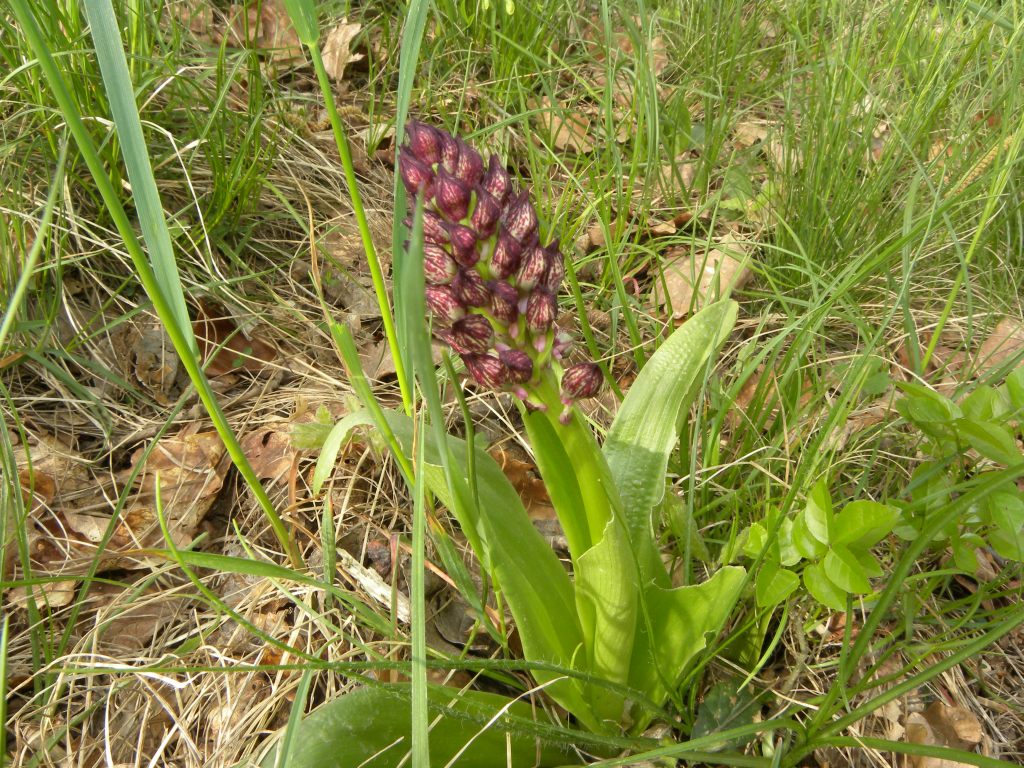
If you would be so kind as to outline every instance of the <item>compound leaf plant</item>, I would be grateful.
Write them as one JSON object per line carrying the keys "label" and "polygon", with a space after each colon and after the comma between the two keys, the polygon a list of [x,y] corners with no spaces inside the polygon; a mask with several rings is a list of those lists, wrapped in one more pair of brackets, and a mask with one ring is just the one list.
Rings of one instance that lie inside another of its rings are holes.
{"label": "compound leaf plant", "polygon": [[[396,270],[396,300],[405,319],[403,351],[410,359],[431,421],[380,407],[370,393],[350,339],[339,325],[336,335],[346,366],[369,416],[348,423],[373,421],[405,470],[453,514],[514,622],[535,684],[589,733],[611,737],[642,732],[675,694],[695,658],[723,628],[747,579],[743,567],[724,566],[702,583],[675,587],[660,555],[654,517],[665,493],[668,464],[684,422],[717,352],[735,323],[736,304],[728,299],[706,307],[670,335],[647,362],[624,398],[602,446],[574,403],[597,394],[603,383],[602,369],[591,361],[570,364],[572,339],[555,326],[556,297],[566,271],[557,240],[541,241],[540,223],[527,191],[516,192],[511,177],[493,154],[487,166],[475,148],[439,129],[412,121],[398,161],[402,180],[416,207],[407,223],[411,238]],[[445,432],[423,306],[430,309],[432,334],[459,354],[467,372],[482,388],[514,393],[540,473],[568,542],[571,575],[531,522],[514,487],[487,452]],[[297,726],[286,763],[291,766],[320,765],[326,748],[336,765],[356,765],[380,748],[373,765],[399,764],[408,751],[409,705],[407,690],[376,685],[327,703]],[[473,750],[459,751],[479,734],[513,733],[500,739],[515,764],[565,765],[574,761],[565,734],[530,736],[521,702],[476,692],[430,689],[431,716],[443,714],[430,737],[430,758],[474,766]],[[333,465],[339,443],[337,433],[319,459],[324,468]],[[337,727],[344,718],[357,719],[366,727]]]}

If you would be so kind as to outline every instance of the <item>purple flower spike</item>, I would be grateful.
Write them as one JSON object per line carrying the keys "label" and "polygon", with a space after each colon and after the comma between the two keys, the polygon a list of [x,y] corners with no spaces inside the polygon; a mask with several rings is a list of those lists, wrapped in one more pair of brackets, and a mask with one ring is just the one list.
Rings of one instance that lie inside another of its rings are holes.
{"label": "purple flower spike", "polygon": [[[449,238],[442,219],[435,213],[429,210],[424,210],[423,215],[423,229],[425,242],[443,245],[449,242]],[[404,220],[403,224],[411,231],[413,224],[412,218],[409,217]]]}
{"label": "purple flower spike", "polygon": [[502,166],[496,155],[491,155],[489,160],[488,169],[481,182],[482,188],[498,200],[499,203],[504,203],[511,190],[511,179],[509,175]]}
{"label": "purple flower spike", "polygon": [[491,302],[491,295],[479,274],[474,269],[461,269],[454,278],[451,286],[454,294],[463,305],[469,307],[489,307]]}
{"label": "purple flower spike", "polygon": [[531,294],[528,301],[526,312],[526,323],[527,327],[535,337],[545,334],[551,327],[555,320],[557,313],[557,303],[554,295],[547,292],[538,290]]}
{"label": "purple flower spike", "polygon": [[430,167],[418,159],[412,152],[404,148],[399,152],[399,170],[404,185],[409,195],[415,195],[423,191],[428,198],[430,194],[430,188],[434,180],[434,175]]}
{"label": "purple flower spike", "polygon": [[532,378],[533,372],[533,362],[529,355],[520,350],[513,349],[499,351],[498,356],[500,361],[505,365],[508,370],[508,377],[511,382],[518,384],[522,384],[527,382]]}
{"label": "purple flower spike", "polygon": [[441,155],[441,140],[438,131],[432,127],[417,121],[410,121],[406,127],[409,148],[421,162],[431,165],[440,161]]}
{"label": "purple flower spike", "polygon": [[507,204],[504,215],[504,225],[509,234],[522,243],[528,242],[536,233],[538,222],[537,216],[533,206],[530,201],[528,190],[524,190],[519,196]]}
{"label": "purple flower spike", "polygon": [[570,366],[564,373],[561,384],[561,400],[566,406],[577,400],[597,396],[603,384],[603,375],[599,366],[591,361]]}
{"label": "purple flower spike", "polygon": [[448,323],[454,322],[465,316],[465,307],[458,299],[452,289],[447,286],[439,285],[428,285],[425,289],[426,302],[431,312],[443,322]]}
{"label": "purple flower spike", "polygon": [[498,320],[506,325],[510,325],[516,321],[519,315],[518,306],[519,297],[516,289],[506,282],[498,280],[494,280],[486,283],[491,292],[491,314]]}
{"label": "purple flower spike", "polygon": [[516,283],[521,290],[531,291],[543,280],[548,270],[548,256],[541,247],[533,247],[527,251],[521,262],[516,278]]}
{"label": "purple flower spike", "polygon": [[467,369],[477,383],[486,388],[499,389],[505,385],[508,377],[508,371],[505,365],[494,355],[485,354],[481,355],[464,355],[463,360]]}
{"label": "purple flower spike", "polygon": [[470,186],[475,186],[480,182],[483,171],[483,161],[479,153],[471,146],[460,140],[457,164],[454,174],[464,183]]}
{"label": "purple flower spike", "polygon": [[444,217],[450,221],[455,222],[462,220],[468,212],[471,196],[471,188],[441,168],[434,181],[434,198],[438,209]]}
{"label": "purple flower spike", "polygon": [[457,271],[457,264],[444,248],[434,243],[424,243],[424,273],[427,283],[438,285],[450,283]]}
{"label": "purple flower spike", "polygon": [[494,338],[494,333],[489,321],[481,315],[468,315],[453,324],[451,331],[457,351],[463,354],[484,354],[491,349]]}

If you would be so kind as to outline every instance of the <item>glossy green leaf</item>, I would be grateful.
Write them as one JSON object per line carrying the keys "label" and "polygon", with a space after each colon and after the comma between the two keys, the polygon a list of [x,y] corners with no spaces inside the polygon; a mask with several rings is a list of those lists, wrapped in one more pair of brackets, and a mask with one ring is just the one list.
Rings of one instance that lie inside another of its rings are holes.
{"label": "glossy green leaf", "polygon": [[884,574],[880,564],[873,554],[867,550],[852,550],[852,553],[860,566],[863,573],[867,578],[881,578]]}
{"label": "glossy green leaf", "polygon": [[[290,754],[285,762],[278,763],[276,750],[270,752],[261,762],[262,768],[285,765],[289,768],[354,768],[365,765],[377,768],[396,768],[405,761],[410,748],[410,685],[400,684],[363,688],[338,697],[315,710],[296,726]],[[551,740],[536,738],[533,709],[529,704],[494,694],[432,686],[429,690],[430,720],[438,719],[430,731],[430,758],[433,765],[442,766],[458,756],[453,765],[459,768],[492,768],[497,762],[520,767],[576,765],[582,764],[569,745]]]}
{"label": "glossy green leaf", "polygon": [[[690,739],[696,739],[736,727],[753,723],[762,706],[763,696],[753,697],[748,686],[741,686],[735,679],[716,684],[707,692],[698,708],[696,718],[690,734]],[[706,748],[710,751],[725,747],[740,748],[753,739],[752,735],[722,742],[720,746],[713,746]]]}
{"label": "glossy green leaf", "polygon": [[[631,654],[634,642],[639,604],[639,579],[624,528],[615,520],[609,521],[603,539],[577,559],[575,579],[577,609],[584,642],[587,671],[604,680],[625,685],[628,680]],[[624,698],[619,693],[592,685],[587,696],[597,718],[618,723],[623,717]]]}
{"label": "glossy green leaf", "polygon": [[879,542],[892,531],[900,516],[899,511],[890,506],[869,500],[860,500],[848,503],[834,519],[832,542],[850,546],[852,548],[868,548]]}
{"label": "glossy green leaf", "polygon": [[856,557],[844,546],[840,544],[834,544],[826,555],[823,561],[825,572],[829,579],[842,589],[848,592],[859,594],[869,593],[871,589],[869,581]]}
{"label": "glossy green leaf", "polygon": [[796,548],[794,540],[794,521],[789,518],[784,518],[781,523],[778,530],[777,543],[780,564],[785,567],[789,567],[798,563],[802,558],[801,552]]}
{"label": "glossy green leaf", "polygon": [[780,566],[778,562],[772,561],[764,561],[755,581],[755,597],[758,607],[764,608],[782,603],[787,598],[799,587],[799,577],[793,572]]}
{"label": "glossy green leaf", "polygon": [[1002,421],[1010,411],[1011,407],[1007,396],[997,388],[985,385],[980,385],[959,403],[965,418],[977,421]]}
{"label": "glossy green leaf", "polygon": [[793,544],[797,551],[805,558],[812,560],[820,559],[827,552],[827,546],[812,535],[809,529],[806,519],[806,510],[801,510],[794,518],[792,530],[792,538]]}
{"label": "glossy green leaf", "polygon": [[748,558],[755,559],[760,556],[766,545],[767,541],[767,532],[763,524],[755,522],[749,526],[746,532],[746,539],[744,543],[744,553]]}
{"label": "glossy green leaf", "polygon": [[[667,590],[653,585],[645,589],[643,598],[648,622],[641,613],[633,648],[629,680],[629,687],[645,692],[656,703],[663,702],[669,693],[666,684],[674,688],[697,656],[707,647],[708,642],[720,633],[739,599],[746,574],[744,568],[729,566],[719,570],[707,582]],[[642,729],[650,720],[650,713],[633,717],[635,729]]]}
{"label": "glossy green leaf", "polygon": [[996,528],[989,535],[991,544],[1001,556],[1018,561],[1024,560],[1024,501],[1019,494],[1010,492],[996,492],[987,499],[987,509]]}
{"label": "glossy green leaf", "polygon": [[651,523],[651,512],[663,496],[668,462],[677,442],[681,420],[696,396],[709,360],[724,341],[735,323],[738,305],[728,300],[710,305],[696,314],[670,336],[647,362],[631,386],[608,433],[603,450],[615,484],[621,496],[631,540],[646,535]]}
{"label": "glossy green leaf", "polygon": [[1013,370],[1007,375],[1004,386],[1011,405],[1017,411],[1024,410],[1024,365]]}
{"label": "glossy green leaf", "polygon": [[832,502],[825,480],[819,480],[812,488],[808,496],[804,514],[805,523],[808,531],[816,540],[823,544],[829,544],[831,540],[831,529],[833,522]]}
{"label": "glossy green leaf", "polygon": [[823,563],[812,563],[805,568],[803,574],[803,581],[809,593],[821,604],[838,611],[846,611],[846,597],[847,593],[839,587],[827,576]]}
{"label": "glossy green leaf", "polygon": [[954,421],[957,431],[968,444],[983,456],[1004,465],[1010,466],[1019,463],[1024,457],[1017,445],[1012,431],[1004,425],[991,422],[979,421],[964,418]]}

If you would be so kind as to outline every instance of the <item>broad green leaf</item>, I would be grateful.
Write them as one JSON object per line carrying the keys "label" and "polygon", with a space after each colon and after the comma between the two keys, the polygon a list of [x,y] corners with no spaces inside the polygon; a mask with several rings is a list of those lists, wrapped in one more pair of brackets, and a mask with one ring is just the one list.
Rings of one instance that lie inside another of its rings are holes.
{"label": "broad green leaf", "polygon": [[959,434],[981,455],[992,460],[1007,466],[1019,463],[1023,458],[1020,450],[1017,446],[1013,433],[1007,426],[991,422],[979,421],[964,418],[955,420],[955,425]]}
{"label": "broad green leaf", "polygon": [[859,500],[847,504],[834,520],[832,539],[834,543],[848,545],[852,548],[868,548],[879,542],[892,531],[900,516],[900,512],[893,507],[869,500]]}
{"label": "broad green leaf", "polygon": [[779,556],[780,564],[785,567],[789,567],[798,563],[802,558],[801,552],[796,547],[794,541],[794,523],[792,519],[784,518],[780,525],[777,538],[777,545]]}
{"label": "broad green leaf", "polygon": [[[544,661],[571,669],[583,641],[577,614],[572,583],[552,549],[532,524],[517,493],[494,460],[484,451],[474,448],[478,505],[473,502],[464,473],[467,462],[467,444],[459,438],[447,436],[456,488],[449,488],[435,442],[431,439],[425,440],[427,482],[432,491],[447,508],[458,516],[460,526],[465,530],[474,530],[483,551],[476,554],[498,584],[515,619],[526,657],[530,661]],[[545,691],[590,727],[597,728],[575,680],[563,679],[548,685]],[[402,444],[408,448],[412,442],[412,422],[403,414],[386,410],[387,421]],[[538,682],[550,682],[556,675],[537,673]],[[461,500],[453,497],[453,492],[461,494]]]}
{"label": "broad green leaf", "polygon": [[782,603],[799,585],[799,577],[793,572],[780,566],[778,562],[765,560],[762,565],[755,582],[755,597],[758,607],[764,608]]}
{"label": "broad green leaf", "polygon": [[846,592],[835,584],[826,574],[823,563],[812,563],[805,568],[803,574],[803,581],[808,591],[819,603],[838,611],[846,611]]}
{"label": "broad green leaf", "polygon": [[957,532],[950,537],[950,547],[952,551],[954,562],[958,568],[968,574],[973,575],[977,572],[978,566],[977,556],[974,547]]}
{"label": "broad green leaf", "polygon": [[[707,643],[721,631],[738,601],[746,574],[744,568],[729,566],[719,570],[707,582],[667,590],[650,584],[644,591],[644,604],[646,615],[641,611],[632,655],[629,682],[629,687],[645,692],[654,703],[663,703],[671,687],[675,688],[695,658],[707,647]],[[637,713],[634,719],[634,731],[641,731],[650,721],[651,713]]]}
{"label": "broad green leaf", "polygon": [[744,545],[744,552],[748,558],[755,559],[760,556],[766,545],[767,541],[767,532],[761,523],[753,523],[748,528],[746,532],[746,539]]}
{"label": "broad green leaf", "polygon": [[826,575],[840,588],[851,593],[862,594],[870,592],[871,587],[861,565],[855,556],[844,546],[840,544],[834,544],[823,560]]}
{"label": "broad green leaf", "polygon": [[959,403],[965,418],[977,421],[992,421],[999,422],[1010,412],[1011,407],[1006,395],[996,388],[986,385],[979,386]]}
{"label": "broad green leaf", "polygon": [[826,545],[830,543],[833,520],[832,504],[826,481],[822,479],[815,483],[808,496],[804,514],[806,526],[811,535],[821,543]]}
{"label": "broad green leaf", "polygon": [[[634,642],[639,604],[639,584],[636,563],[632,556],[625,530],[617,520],[610,520],[607,525],[604,538],[576,560],[576,604],[584,642],[587,671],[609,682],[626,684],[629,676],[630,656]],[[598,719],[616,722],[622,721],[624,700],[621,694],[596,686],[590,686],[588,698]]]}
{"label": "broad green leaf", "polygon": [[341,446],[354,427],[372,424],[374,419],[365,411],[358,411],[347,415],[337,422],[329,433],[321,449],[315,467],[311,485],[314,496],[319,494],[324,483],[333,471]]}
{"label": "broad green leaf", "polygon": [[861,567],[862,571],[867,578],[879,578],[883,576],[883,571],[881,566],[878,561],[870,551],[866,550],[850,550]]}
{"label": "broad green leaf", "polygon": [[1024,409],[1024,366],[1015,369],[1006,376],[1005,386],[1006,392],[1010,402],[1014,409],[1018,411]]}
{"label": "broad green leaf", "polygon": [[995,492],[987,499],[987,507],[996,528],[989,535],[991,544],[1001,556],[1018,561],[1024,560],[1024,503],[1019,494],[1008,492]]}
{"label": "broad green leaf", "polygon": [[670,336],[647,362],[630,388],[607,435],[603,450],[615,484],[621,496],[631,541],[650,535],[651,513],[664,494],[667,466],[677,441],[681,421],[696,395],[709,360],[728,336],[735,322],[737,311],[736,302],[726,300],[710,305],[696,314]]}
{"label": "broad green leaf", "polygon": [[820,559],[827,552],[827,545],[820,541],[811,534],[806,519],[807,514],[806,510],[801,510],[794,518],[792,531],[793,545],[802,556],[810,560]]}
{"label": "broad green leaf", "polygon": [[[430,720],[438,719],[430,731],[430,758],[433,765],[442,766],[458,756],[454,765],[460,768],[490,768],[498,763],[522,767],[576,765],[582,764],[570,745],[548,739],[538,739],[530,729],[536,730],[533,708],[527,703],[488,693],[433,686],[429,689]],[[365,765],[377,768],[396,768],[407,759],[411,738],[410,707],[410,685],[399,684],[364,688],[340,696],[316,709],[297,725],[290,754],[279,764],[292,768],[354,768]],[[262,768],[276,768],[278,756],[275,748],[261,761]]]}

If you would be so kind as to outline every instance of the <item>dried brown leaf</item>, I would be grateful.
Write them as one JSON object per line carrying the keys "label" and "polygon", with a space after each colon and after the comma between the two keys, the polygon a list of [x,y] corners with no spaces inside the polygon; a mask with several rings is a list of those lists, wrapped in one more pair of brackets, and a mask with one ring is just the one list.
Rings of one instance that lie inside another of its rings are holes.
{"label": "dried brown leaf", "polygon": [[241,440],[241,446],[253,469],[260,479],[275,482],[285,481],[289,476],[298,452],[291,444],[291,430],[292,426],[290,422],[279,422],[247,434]]}
{"label": "dried brown leaf", "polygon": [[652,302],[663,311],[671,310],[673,319],[679,321],[689,313],[692,305],[694,311],[723,295],[729,290],[740,288],[750,279],[750,272],[746,255],[748,244],[737,239],[731,233],[713,249],[705,253],[693,253],[687,248],[668,252],[668,259],[663,268],[664,280],[657,277],[652,294]]}
{"label": "dried brown leaf", "polygon": [[[932,746],[949,747],[962,750],[969,750],[981,741],[983,734],[980,722],[972,713],[962,707],[948,705],[942,702],[935,702],[922,713],[918,712],[910,714],[906,721],[906,740],[910,743]],[[942,758],[918,755],[910,755],[907,764],[913,768],[965,768],[968,764]]]}
{"label": "dried brown leaf", "polygon": [[560,105],[556,106],[545,96],[537,105],[538,111],[536,118],[542,129],[547,131],[555,148],[560,151],[570,151],[581,154],[592,152],[594,145],[590,134],[591,126],[591,119],[588,115],[568,109]]}
{"label": "dried brown leaf", "polygon": [[200,301],[196,319],[193,323],[193,328],[206,369],[207,374],[214,377],[239,371],[261,372],[278,356],[274,347],[258,338],[249,337],[239,329],[236,323],[223,308],[212,302]]}
{"label": "dried brown leaf", "polygon": [[555,515],[548,492],[533,463],[524,460],[514,455],[511,450],[496,447],[488,451],[499,465],[519,495],[530,517],[535,520],[554,519]]}
{"label": "dried brown leaf", "polygon": [[326,34],[323,45],[323,60],[326,71],[332,80],[341,81],[344,77],[345,69],[348,64],[361,60],[364,55],[352,53],[351,46],[354,39],[361,31],[361,25],[357,23],[349,23],[346,17]]}
{"label": "dried brown leaf", "polygon": [[995,369],[1013,360],[1024,353],[1024,324],[1018,319],[1007,317],[1001,320],[981,345],[976,356],[978,373],[981,373]]}

